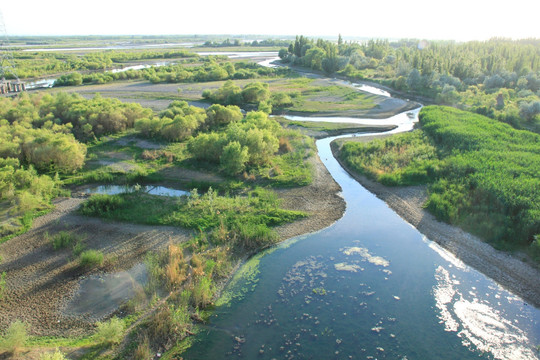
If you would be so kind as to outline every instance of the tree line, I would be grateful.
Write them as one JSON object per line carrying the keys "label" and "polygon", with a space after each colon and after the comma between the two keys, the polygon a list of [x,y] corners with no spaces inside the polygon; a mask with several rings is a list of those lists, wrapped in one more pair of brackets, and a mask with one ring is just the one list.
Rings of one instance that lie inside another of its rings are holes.
{"label": "tree line", "polygon": [[525,128],[536,132],[540,132],[540,39],[515,40],[497,38],[482,42],[478,41],[467,42],[404,40],[393,42],[386,40],[371,40],[364,43],[345,42],[338,39],[337,43],[321,39],[315,40],[299,36],[288,47],[280,50],[279,55],[283,61],[331,74],[339,74],[351,80],[366,80],[375,81],[399,90],[432,98],[434,102],[455,106],[482,114],[508,123],[517,128]]}
{"label": "tree line", "polygon": [[[19,51],[13,53],[13,60],[15,65],[17,76],[21,79],[31,78],[54,74],[77,71],[103,71],[122,64],[129,61],[159,59],[198,59],[200,56],[195,53],[184,50],[150,51],[135,51],[125,52],[109,50],[107,51],[98,51],[80,55],[58,52],[43,52]],[[6,78],[13,78],[13,74],[9,73]]]}
{"label": "tree line", "polygon": [[120,80],[140,80],[144,79],[154,83],[182,83],[216,81],[232,79],[250,79],[274,77],[280,77],[290,75],[290,70],[283,68],[269,68],[261,66],[255,63],[245,62],[236,62],[222,61],[224,57],[212,57],[202,60],[203,64],[195,66],[186,66],[185,62],[176,63],[165,66],[155,66],[139,70],[129,70],[122,72],[115,72],[93,73],[84,75],[77,72],[74,72],[60,76],[55,82],[53,86],[76,86],[84,84],[102,84]]}

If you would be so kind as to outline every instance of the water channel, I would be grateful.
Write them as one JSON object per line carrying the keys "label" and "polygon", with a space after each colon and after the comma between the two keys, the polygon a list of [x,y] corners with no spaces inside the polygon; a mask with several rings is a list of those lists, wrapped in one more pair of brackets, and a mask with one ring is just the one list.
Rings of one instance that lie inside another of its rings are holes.
{"label": "water channel", "polygon": [[[540,311],[504,289],[492,280],[464,263],[417,231],[380,200],[351,178],[333,157],[330,148],[333,137],[317,141],[318,155],[340,186],[347,205],[346,214],[333,225],[319,232],[291,239],[257,256],[244,265],[226,289],[208,324],[203,329],[196,342],[183,356],[188,359],[440,359],[538,359],[540,340]],[[418,114],[418,110],[399,114],[387,121],[399,125],[393,132],[410,130]],[[366,123],[356,118],[355,123]]]}
{"label": "water channel", "polygon": [[[245,52],[197,52],[198,55],[203,56],[226,56],[231,59],[240,58],[238,59],[247,58],[260,58],[264,59],[259,62],[262,66],[273,67],[278,67],[270,63],[280,58],[277,56],[278,52],[261,52],[247,51]],[[167,61],[160,61],[153,63],[127,66],[110,70],[106,70],[113,73],[124,72],[130,70],[139,70],[152,67],[158,67],[171,65],[175,62]],[[28,82],[26,82],[26,88],[30,90],[31,89],[52,88],[55,81],[59,78],[55,77],[50,77]],[[33,51],[59,51],[72,50],[69,48],[64,49],[36,49]],[[75,50],[85,50],[92,49],[96,50],[103,49],[111,49],[115,47],[105,48],[72,49]]]}

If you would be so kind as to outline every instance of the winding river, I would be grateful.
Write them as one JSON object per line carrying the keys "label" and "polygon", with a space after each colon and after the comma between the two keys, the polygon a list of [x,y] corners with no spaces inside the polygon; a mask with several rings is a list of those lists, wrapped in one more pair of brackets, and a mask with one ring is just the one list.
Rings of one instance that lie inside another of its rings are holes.
{"label": "winding river", "polygon": [[[463,263],[453,255],[425,237],[351,177],[332,156],[330,144],[336,137],[316,141],[319,156],[341,188],[347,207],[345,215],[333,225],[321,231],[291,239],[255,257],[243,266],[225,290],[209,322],[200,333],[195,343],[183,356],[188,359],[222,359],[229,358],[262,359],[539,359],[540,331],[540,311],[504,289],[491,279]],[[418,110],[397,115],[385,121],[399,126],[392,132],[409,131],[419,115]],[[366,123],[356,118],[355,123]]]}
{"label": "winding river", "polygon": [[[274,61],[280,59],[277,56],[278,52],[270,51],[263,52],[255,51],[248,51],[244,52],[197,52],[198,55],[203,56],[219,56],[217,55],[226,56],[231,59],[237,59],[260,58],[259,64],[268,67],[277,67],[277,65],[270,64]],[[174,64],[174,61],[161,61],[148,64],[144,64],[127,66],[104,71],[105,72],[109,71],[113,73],[124,72],[130,70],[139,70],[152,67],[159,67]],[[52,88],[58,77],[52,77],[26,82],[26,88],[30,90],[46,88]],[[82,48],[44,49],[23,50],[26,51],[56,51],[79,50],[84,50],[119,49],[123,49],[123,47],[110,47],[106,48]]]}

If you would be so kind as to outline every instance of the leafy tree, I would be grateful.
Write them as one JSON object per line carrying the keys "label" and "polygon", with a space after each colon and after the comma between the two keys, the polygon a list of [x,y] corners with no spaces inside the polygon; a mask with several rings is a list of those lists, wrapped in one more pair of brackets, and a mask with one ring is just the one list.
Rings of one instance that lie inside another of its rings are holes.
{"label": "leafy tree", "polygon": [[226,173],[230,175],[235,175],[241,173],[245,168],[245,166],[249,158],[248,151],[248,147],[240,145],[240,143],[236,141],[232,141],[226,145],[223,149],[223,154],[221,155],[220,162],[222,170]]}
{"label": "leafy tree", "polygon": [[207,117],[204,124],[208,128],[212,128],[224,125],[241,120],[244,117],[239,107],[234,105],[224,106],[218,104],[214,104],[207,109],[206,112]]}
{"label": "leafy tree", "polygon": [[243,88],[242,93],[242,97],[246,103],[260,103],[261,101],[265,101],[269,100],[270,96],[270,92],[268,88],[268,84],[259,82],[253,82],[248,84]]}

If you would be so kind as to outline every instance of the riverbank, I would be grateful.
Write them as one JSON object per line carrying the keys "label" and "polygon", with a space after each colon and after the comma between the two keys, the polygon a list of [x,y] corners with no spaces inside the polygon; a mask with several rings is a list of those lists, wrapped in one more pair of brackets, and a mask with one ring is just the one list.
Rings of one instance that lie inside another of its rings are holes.
{"label": "riverbank", "polygon": [[477,237],[464,231],[458,227],[438,221],[434,216],[426,211],[423,207],[428,195],[426,186],[388,187],[369,179],[365,176],[356,173],[347,168],[346,164],[340,161],[338,155],[341,144],[346,141],[356,141],[367,142],[379,136],[372,136],[340,139],[332,143],[332,152],[343,168],[364,187],[381,199],[401,217],[416,228],[429,239],[440,245],[452,253],[460,260],[481,272],[534,306],[540,307],[540,269],[527,262],[525,256],[519,253],[513,254],[497,250]]}
{"label": "riverbank", "polygon": [[[0,328],[7,328],[14,318],[27,322],[31,334],[41,336],[80,336],[93,331],[96,318],[90,315],[72,314],[66,306],[78,292],[81,280],[90,276],[123,272],[142,262],[148,252],[165,248],[171,241],[176,243],[190,240],[193,231],[165,226],[150,226],[109,221],[77,215],[76,211],[86,196],[81,194],[74,197],[56,199],[54,211],[35,219],[31,229],[27,232],[8,241],[0,246],[0,251],[3,260],[0,269],[8,274],[3,300],[0,304]],[[307,212],[310,216],[299,221],[276,228],[280,241],[299,235],[323,229],[342,217],[345,207],[344,201],[338,194],[341,189],[328,172],[318,157],[315,155],[309,159],[313,167],[313,183],[304,187],[275,189],[285,208]],[[50,244],[49,234],[56,234],[62,231],[67,231],[74,236],[83,240],[86,246],[106,254],[104,265],[97,271],[86,272],[81,270],[69,249],[55,251]],[[190,171],[193,181],[202,177],[194,171]],[[89,314],[94,313],[96,309],[91,306],[86,309]]]}

